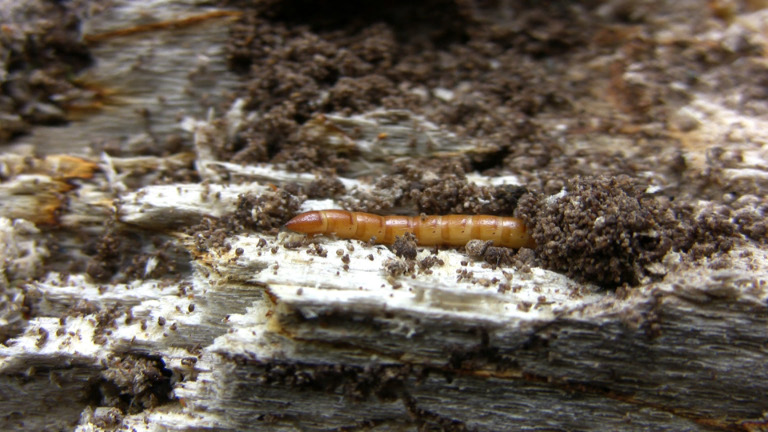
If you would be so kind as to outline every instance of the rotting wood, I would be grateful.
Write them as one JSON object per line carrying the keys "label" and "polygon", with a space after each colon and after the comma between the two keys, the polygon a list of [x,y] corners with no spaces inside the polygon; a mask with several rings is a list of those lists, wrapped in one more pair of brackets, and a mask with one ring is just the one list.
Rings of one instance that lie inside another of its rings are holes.
{"label": "rotting wood", "polygon": [[[420,250],[415,260],[402,259],[386,247],[329,238],[309,240],[283,231],[248,229],[218,237],[188,230],[190,226],[233,216],[245,195],[265,198],[290,185],[305,187],[322,180],[323,173],[295,173],[270,164],[244,166],[216,158],[212,146],[233,141],[250,114],[239,101],[222,114],[198,112],[179,124],[176,112],[165,111],[153,133],[138,133],[131,112],[147,102],[143,99],[63,128],[42,127],[20,141],[35,144],[35,153],[0,155],[0,267],[0,395],[0,423],[5,429],[148,430],[283,430],[460,428],[475,429],[758,430],[766,424],[768,384],[768,253],[763,242],[743,242],[723,256],[686,263],[675,251],[650,267],[651,276],[632,289],[606,290],[542,268],[496,267],[472,260],[461,249]],[[377,111],[363,116],[330,115],[325,118],[351,137],[358,126],[364,138],[351,149],[363,153],[338,180],[347,191],[338,198],[304,200],[297,211],[341,207],[365,197],[388,203],[398,202],[392,191],[377,189],[367,177],[394,169],[391,159],[432,151],[424,141],[434,131],[452,153],[484,148],[482,142],[460,143],[449,131],[426,129],[417,115]],[[733,101],[698,95],[679,114],[702,123],[702,129],[688,133],[681,127],[687,163],[697,167],[719,159],[725,182],[748,182],[765,191],[766,145],[762,118],[746,117],[726,107]],[[48,260],[62,249],[74,264],[94,256],[92,242],[103,237],[116,241],[135,241],[138,259],[128,280],[120,280],[122,268],[106,281],[96,281],[93,272]],[[89,141],[126,136],[127,146],[154,141],[180,127],[193,134],[194,152],[142,157],[80,153]],[[215,53],[226,30],[219,22],[194,35],[185,27],[168,40],[147,41],[139,33],[125,36],[161,51],[189,36]],[[147,97],[178,97],[180,107],[190,107],[184,78],[138,86]],[[763,11],[733,16],[732,34],[762,23]],[[530,172],[497,177],[474,176],[470,182],[519,184]],[[95,53],[100,59],[123,50],[128,42],[104,39]],[[373,137],[392,143],[386,154],[365,151]],[[598,142],[621,149],[629,139],[611,132]],[[93,72],[114,80],[116,63],[105,62]],[[137,24],[116,13],[107,24],[134,29]],[[167,277],[150,276],[163,265],[181,265]],[[397,114],[394,128],[382,132],[376,122]],[[751,44],[765,44],[760,33],[752,31]],[[746,195],[746,199],[760,213],[760,200]],[[636,84],[640,77],[629,72],[622,77]],[[733,138],[721,153],[711,148]],[[160,238],[180,251],[155,245]],[[648,178],[663,178],[668,173],[648,172]],[[126,82],[147,79],[141,72]],[[132,406],[121,405],[119,398],[130,398]],[[175,6],[192,9],[196,1]],[[731,37],[706,33],[705,38]],[[419,137],[414,148],[408,136]]]}

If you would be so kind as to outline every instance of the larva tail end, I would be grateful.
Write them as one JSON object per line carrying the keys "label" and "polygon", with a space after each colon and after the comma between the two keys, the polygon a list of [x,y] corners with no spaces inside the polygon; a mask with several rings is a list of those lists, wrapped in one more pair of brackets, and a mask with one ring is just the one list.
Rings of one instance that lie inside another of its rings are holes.
{"label": "larva tail end", "polygon": [[285,225],[286,228],[292,231],[308,234],[319,233],[323,231],[323,220],[319,211],[312,211],[300,214],[288,221]]}

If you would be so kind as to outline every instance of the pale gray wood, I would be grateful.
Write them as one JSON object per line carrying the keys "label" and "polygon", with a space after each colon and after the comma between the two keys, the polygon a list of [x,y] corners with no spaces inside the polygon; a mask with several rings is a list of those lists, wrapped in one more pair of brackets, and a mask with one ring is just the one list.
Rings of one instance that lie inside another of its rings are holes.
{"label": "pale gray wood", "polygon": [[[204,52],[213,94],[235,87],[220,55],[228,28],[220,23],[143,38],[141,34],[97,45],[91,79],[135,91],[124,106],[61,128],[38,128],[19,140],[41,154],[88,155],[91,142],[108,139],[129,143],[187,131],[195,141],[195,152],[168,157],[122,158],[99,153],[71,161],[76,167],[98,166],[90,175],[46,159],[2,154],[0,193],[0,336],[13,338],[0,348],[0,424],[4,429],[101,431],[110,430],[415,430],[418,426],[484,430],[710,430],[766,421],[768,381],[768,251],[749,243],[729,252],[730,268],[718,269],[706,260],[686,265],[670,252],[661,270],[672,269],[661,281],[644,283],[629,292],[606,291],[543,269],[490,268],[468,258],[462,250],[441,250],[436,254],[445,264],[413,275],[392,276],[384,265],[402,260],[386,247],[326,238],[318,240],[327,257],[306,246],[287,248],[285,243],[302,239],[297,234],[241,233],[227,238],[228,246],[202,248],[181,229],[205,218],[231,214],[241,193],[270,194],[271,185],[313,182],[314,174],[288,172],[277,166],[241,166],[213,159],[210,145],[230,139],[247,113],[237,101],[226,114],[209,111],[199,103],[199,83],[184,76]],[[58,225],[71,233],[64,245],[74,255],[82,252],[78,232],[100,233],[111,220],[123,228],[163,235],[189,253],[190,267],[176,281],[151,280],[106,284],[94,282],[86,274],[39,273],[49,252],[44,241],[47,205],[59,209]],[[703,124],[701,146],[686,149],[686,161],[702,165],[708,147],[738,133],[742,138],[728,143],[747,155],[742,164],[729,168],[727,175],[761,183],[766,179],[766,119],[745,117],[727,109],[727,96],[715,92],[699,95],[681,111]],[[157,357],[173,373],[171,402],[134,414],[122,413],[90,399],[103,376],[114,371],[109,358],[133,355]],[[341,179],[349,194],[338,201],[306,201],[302,209],[338,207],[360,193],[377,193],[354,174],[386,170],[393,157],[412,156],[403,135],[428,140],[426,129],[444,141],[434,149],[425,144],[420,151],[467,151],[448,132],[431,130],[415,116],[399,113],[388,154],[364,153],[350,177]],[[85,21],[92,33],[134,25],[144,12],[165,20],[195,10],[206,2],[115,2]],[[700,37],[719,41],[745,34],[764,44],[766,13],[757,11]],[[206,184],[155,185],[153,173],[164,167],[185,167],[192,161]],[[383,131],[373,120],[395,114],[378,112],[355,118],[327,116],[340,127],[361,126],[366,143]],[[136,128],[135,109],[153,106],[153,138]],[[146,70],[128,67],[130,57],[162,52],[141,65],[165,78],[148,81]],[[100,315],[115,305],[131,311],[114,318],[114,326],[102,327]],[[685,24],[685,7],[661,2],[663,12]],[[594,145],[627,146],[625,140],[608,136]],[[78,306],[85,312],[59,320]],[[472,277],[456,280],[461,270],[472,271]],[[336,251],[349,256],[348,269]],[[137,187],[128,178],[143,178]],[[500,181],[477,177],[476,182]]]}

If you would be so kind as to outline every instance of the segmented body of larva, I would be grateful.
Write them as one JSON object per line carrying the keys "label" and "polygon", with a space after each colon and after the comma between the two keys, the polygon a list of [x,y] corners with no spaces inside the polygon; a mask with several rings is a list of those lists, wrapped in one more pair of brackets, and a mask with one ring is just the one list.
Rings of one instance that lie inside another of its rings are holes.
{"label": "segmented body of larva", "polygon": [[495,246],[514,248],[526,247],[531,248],[535,247],[535,243],[528,233],[523,221],[519,218],[482,215],[402,216],[383,216],[367,213],[338,210],[322,210],[303,213],[290,220],[286,225],[289,230],[307,234],[334,234],[340,238],[367,241],[375,237],[375,243],[392,244],[396,237],[409,232],[414,234],[419,245],[428,246],[436,245],[461,246],[474,239],[493,241]]}

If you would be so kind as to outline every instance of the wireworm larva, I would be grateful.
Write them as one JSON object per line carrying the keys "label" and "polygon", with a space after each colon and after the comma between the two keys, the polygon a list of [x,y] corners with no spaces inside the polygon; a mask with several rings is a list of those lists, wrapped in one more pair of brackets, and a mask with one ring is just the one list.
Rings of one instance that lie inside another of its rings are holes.
{"label": "wireworm larva", "polygon": [[401,236],[408,232],[413,233],[418,244],[424,246],[442,245],[451,246],[461,246],[474,239],[493,241],[495,246],[514,248],[526,247],[534,249],[535,243],[528,233],[524,223],[520,218],[483,215],[404,216],[383,216],[367,213],[338,210],[322,210],[303,213],[291,219],[285,226],[292,231],[308,234],[334,234],[340,238],[367,241],[375,237],[375,243],[392,244],[397,236]]}

